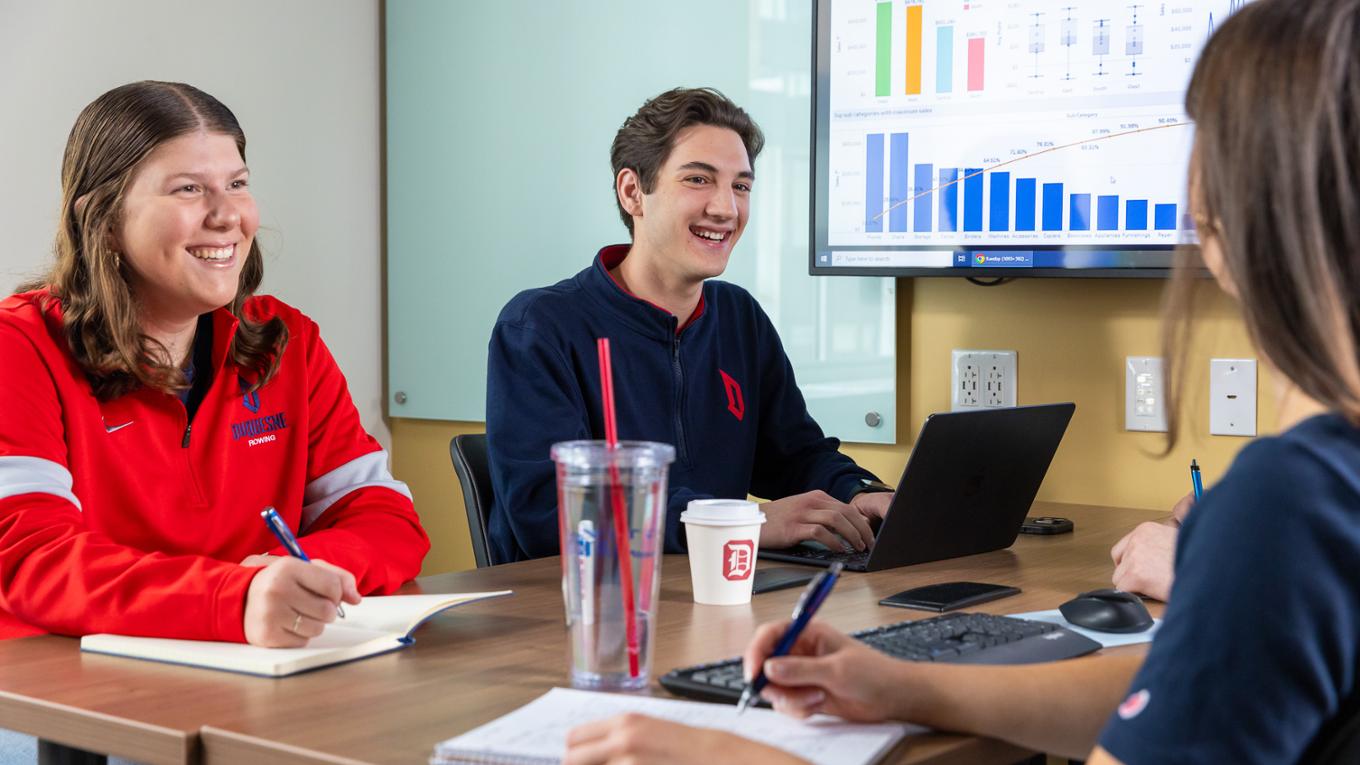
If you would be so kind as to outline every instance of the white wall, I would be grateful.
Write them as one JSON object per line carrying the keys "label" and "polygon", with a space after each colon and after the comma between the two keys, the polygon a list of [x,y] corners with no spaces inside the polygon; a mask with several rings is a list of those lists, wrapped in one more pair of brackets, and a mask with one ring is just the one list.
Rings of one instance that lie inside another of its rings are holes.
{"label": "white wall", "polygon": [[346,376],[365,426],[388,447],[391,439],[382,417],[382,380],[380,0],[236,0],[228,4],[157,0],[0,0],[0,243],[0,294],[9,294],[20,281],[42,271],[50,256],[59,200],[60,164],[64,143],[78,111],[108,88],[140,79],[184,81],[211,93],[233,110],[246,131],[253,190],[261,212],[260,243],[267,258],[262,292],[274,294],[314,317]]}

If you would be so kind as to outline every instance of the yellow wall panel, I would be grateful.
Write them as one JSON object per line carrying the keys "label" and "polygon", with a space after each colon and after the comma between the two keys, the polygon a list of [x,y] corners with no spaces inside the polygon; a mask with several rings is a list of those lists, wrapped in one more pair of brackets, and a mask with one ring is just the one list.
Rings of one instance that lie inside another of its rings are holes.
{"label": "yellow wall panel", "polygon": [[[901,280],[898,293],[898,411],[901,424],[897,446],[846,444],[844,451],[888,482],[896,482],[926,414],[949,409],[950,355],[953,348],[1017,350],[1019,404],[1074,401],[1078,408],[1039,496],[1052,501],[1166,509],[1189,489],[1188,461],[1194,456],[1203,467],[1206,485],[1214,483],[1248,439],[1208,436],[1207,371],[1210,357],[1256,357],[1233,303],[1206,280],[1200,291],[1196,337],[1191,348],[1186,400],[1187,426],[1174,453],[1162,459],[1163,434],[1124,432],[1124,357],[1131,355],[1160,355],[1160,301],[1165,282],[1157,280],[1025,279],[986,289],[958,279]],[[422,573],[429,574],[474,567],[461,493],[448,456],[448,442],[456,434],[484,431],[483,423],[393,419],[393,473],[411,486],[419,513],[434,542]],[[1258,426],[1263,433],[1273,430],[1275,404],[1264,361],[1260,360]],[[980,445],[979,460],[1005,458],[986,453]]]}

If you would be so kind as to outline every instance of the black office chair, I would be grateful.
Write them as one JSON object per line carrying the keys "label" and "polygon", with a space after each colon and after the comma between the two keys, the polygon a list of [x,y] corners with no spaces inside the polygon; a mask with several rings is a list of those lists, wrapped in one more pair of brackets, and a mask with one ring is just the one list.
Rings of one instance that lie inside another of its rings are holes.
{"label": "black office chair", "polygon": [[450,456],[462,489],[475,560],[478,568],[494,565],[499,561],[494,560],[487,541],[487,523],[493,503],[493,494],[487,449],[487,437],[485,433],[454,436],[450,444]]}
{"label": "black office chair", "polygon": [[1337,715],[1325,724],[1300,762],[1316,765],[1350,765],[1360,762],[1360,690],[1352,692],[1351,698],[1345,700],[1340,707]]}

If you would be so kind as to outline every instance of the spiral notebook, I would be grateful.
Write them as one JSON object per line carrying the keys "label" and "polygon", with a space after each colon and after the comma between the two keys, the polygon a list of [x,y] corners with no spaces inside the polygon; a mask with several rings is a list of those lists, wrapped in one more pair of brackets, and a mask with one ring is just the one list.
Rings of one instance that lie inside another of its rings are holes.
{"label": "spiral notebook", "polygon": [[411,634],[420,624],[444,610],[478,600],[509,595],[510,591],[476,593],[376,596],[365,597],[360,604],[348,607],[346,617],[327,626],[324,632],[300,648],[266,648],[249,644],[101,634],[83,636],[80,642],[81,651],[272,677],[279,677],[377,655],[402,648],[414,642]]}
{"label": "spiral notebook", "polygon": [[563,759],[567,732],[576,726],[627,712],[636,712],[693,726],[727,731],[786,751],[820,765],[869,765],[885,755],[905,734],[925,729],[898,723],[856,724],[821,715],[802,722],[766,709],[752,708],[738,716],[735,706],[556,688],[517,710],[466,733],[438,744],[430,761],[432,765],[450,765],[463,762],[503,765],[554,765]]}

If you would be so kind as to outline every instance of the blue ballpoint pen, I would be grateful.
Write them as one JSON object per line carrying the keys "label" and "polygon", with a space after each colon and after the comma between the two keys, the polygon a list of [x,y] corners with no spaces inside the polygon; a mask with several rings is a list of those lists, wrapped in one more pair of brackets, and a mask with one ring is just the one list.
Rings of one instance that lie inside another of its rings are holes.
{"label": "blue ballpoint pen", "polygon": [[[302,549],[295,537],[273,507],[269,506],[262,511],[261,515],[269,529],[288,552],[292,556],[306,562],[310,562],[309,558]],[[342,605],[337,605],[337,614],[343,618],[345,614]]]}
{"label": "blue ballpoint pen", "polygon": [[1190,468],[1192,480],[1192,485],[1195,501],[1197,502],[1201,499],[1203,491],[1200,469],[1197,463],[1193,458]]}
{"label": "blue ballpoint pen", "polygon": [[[813,617],[834,586],[843,568],[843,563],[835,562],[808,585],[802,594],[792,614],[793,620],[771,654],[770,658],[786,655],[792,648],[798,637]],[[742,713],[755,699],[768,681],[762,669],[743,691],[737,706],[738,714]]]}

